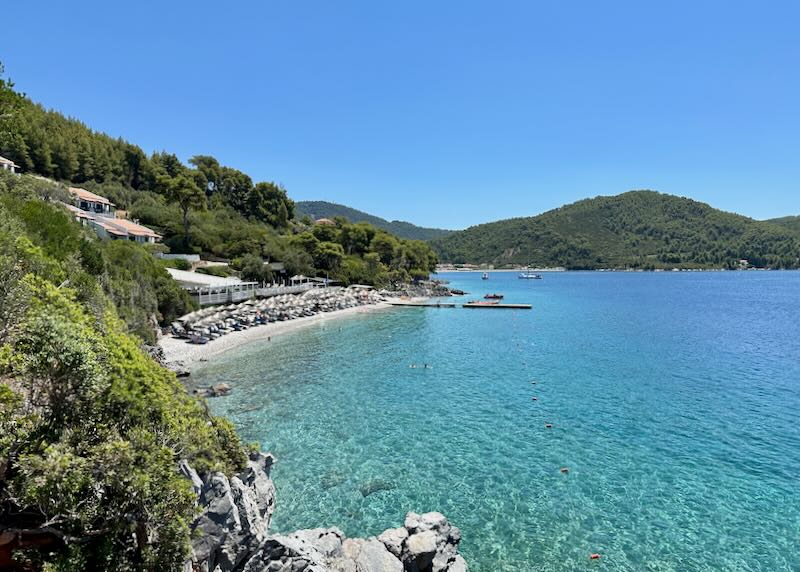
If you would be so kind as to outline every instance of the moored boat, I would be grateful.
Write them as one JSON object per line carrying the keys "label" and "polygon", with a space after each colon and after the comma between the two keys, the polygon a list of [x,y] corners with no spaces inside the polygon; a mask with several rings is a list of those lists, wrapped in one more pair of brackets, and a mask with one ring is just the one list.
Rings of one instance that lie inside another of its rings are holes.
{"label": "moored boat", "polygon": [[519,279],[542,279],[542,278],[541,274],[530,272],[521,272],[518,276]]}
{"label": "moored boat", "polygon": [[505,297],[501,294],[494,293],[492,294],[486,294],[483,299],[492,300],[500,300],[504,298]]}
{"label": "moored boat", "polygon": [[484,280],[488,280],[489,278],[489,276],[487,272],[484,272],[482,276],[483,281]]}

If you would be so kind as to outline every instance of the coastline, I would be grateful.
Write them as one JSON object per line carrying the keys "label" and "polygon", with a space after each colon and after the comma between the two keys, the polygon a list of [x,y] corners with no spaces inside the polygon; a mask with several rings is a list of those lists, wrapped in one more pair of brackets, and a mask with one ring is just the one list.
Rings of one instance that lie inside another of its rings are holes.
{"label": "coastline", "polygon": [[180,339],[169,336],[164,336],[157,342],[164,354],[165,363],[178,365],[187,369],[200,362],[205,362],[226,352],[246,345],[253,342],[292,332],[307,326],[358,314],[371,313],[392,308],[390,302],[386,301],[375,304],[369,304],[327,312],[321,312],[311,316],[298,318],[291,320],[266,324],[240,331],[236,331],[212,340],[205,344],[191,344],[184,339]]}

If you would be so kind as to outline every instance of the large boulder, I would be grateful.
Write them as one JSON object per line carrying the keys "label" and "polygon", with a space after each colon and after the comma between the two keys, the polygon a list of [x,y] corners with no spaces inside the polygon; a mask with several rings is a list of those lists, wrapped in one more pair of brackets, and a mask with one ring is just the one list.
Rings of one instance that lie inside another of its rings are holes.
{"label": "large boulder", "polygon": [[467,564],[457,551],[461,536],[459,529],[451,525],[444,515],[436,512],[421,514],[407,513],[403,527],[387,530],[378,536],[365,539],[347,539],[338,528],[323,528],[301,530],[288,534],[268,535],[269,528],[275,506],[275,488],[270,475],[274,459],[270,454],[254,453],[250,457],[244,470],[230,477],[218,472],[207,473],[202,479],[186,461],[181,461],[178,470],[190,481],[197,495],[200,514],[192,524],[192,555],[183,568],[185,572],[467,572]]}
{"label": "large boulder", "polygon": [[[256,453],[249,458],[246,469],[229,479],[221,473],[209,473],[202,483],[198,501],[202,511],[192,524],[192,543],[191,566],[200,572],[213,571],[217,568],[222,572],[237,572],[246,560],[257,550],[266,539],[275,503],[275,488],[269,475],[274,459],[271,455]],[[193,482],[193,486],[197,489],[196,473],[186,462],[179,466],[182,473]]]}
{"label": "large boulder", "polygon": [[398,529],[393,529],[385,532],[379,538],[394,555],[399,551],[399,558],[403,563],[405,572],[460,572],[466,570],[466,563],[458,554],[458,545],[461,539],[460,529],[451,525],[445,516],[437,512],[426,513],[421,515],[410,511],[406,516],[404,523],[405,534]]}
{"label": "large boulder", "polygon": [[275,535],[263,542],[246,561],[241,569],[242,572],[330,572],[325,563],[325,556],[311,543],[296,534],[290,535]]}

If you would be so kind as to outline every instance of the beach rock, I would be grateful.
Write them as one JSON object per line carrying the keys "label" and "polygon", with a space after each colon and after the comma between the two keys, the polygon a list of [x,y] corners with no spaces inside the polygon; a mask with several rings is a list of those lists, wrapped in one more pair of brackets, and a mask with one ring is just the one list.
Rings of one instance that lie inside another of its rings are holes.
{"label": "beach rock", "polygon": [[192,547],[192,560],[196,562],[208,562],[207,570],[213,570],[217,557],[217,552],[230,534],[241,530],[241,523],[238,509],[234,500],[227,477],[221,473],[210,473],[204,483],[199,501],[204,510],[192,525],[193,534]]}
{"label": "beach rock", "polygon": [[270,454],[266,454],[259,452],[251,453],[245,470],[241,472],[239,476],[242,482],[252,490],[255,497],[259,512],[266,521],[266,527],[269,527],[275,507],[275,499],[276,493],[274,484],[270,477],[271,468],[276,459]]}
{"label": "beach rock", "polygon": [[191,563],[192,569],[204,571],[219,567],[221,572],[230,572],[240,569],[266,539],[275,504],[275,488],[269,475],[275,457],[261,453],[252,453],[244,470],[229,479],[221,473],[209,473],[203,481],[186,461],[179,463],[179,471],[192,481],[195,490],[200,483],[198,502],[202,511],[192,524],[192,548]]}
{"label": "beach rock", "polygon": [[405,541],[409,536],[408,530],[402,526],[401,528],[389,529],[380,534],[378,538],[392,554],[399,558],[401,557],[403,550],[403,545]]}
{"label": "beach rock", "polygon": [[223,396],[229,394],[231,390],[231,388],[228,384],[223,382],[213,385],[210,389],[214,397],[219,396]]}
{"label": "beach rock", "polygon": [[269,454],[251,453],[245,469],[229,478],[222,473],[211,472],[201,478],[185,459],[178,464],[178,471],[190,481],[197,496],[201,513],[192,524],[192,544],[191,559],[184,565],[184,572],[467,572],[467,564],[457,551],[461,533],[440,513],[407,513],[403,527],[386,530],[376,538],[348,539],[338,528],[320,528],[300,530],[289,534],[269,535],[268,531],[275,507],[275,488],[270,475],[275,459]]}
{"label": "beach rock", "polygon": [[296,535],[277,535],[269,538],[259,546],[255,552],[249,557],[241,568],[242,572],[330,572],[325,563],[325,556],[308,541]]}
{"label": "beach rock", "polygon": [[343,557],[331,562],[331,569],[337,572],[403,572],[403,565],[399,559],[386,549],[385,545],[374,537],[369,539],[346,539],[343,544]]}
{"label": "beach rock", "polygon": [[191,482],[194,494],[199,497],[203,488],[203,482],[196,471],[191,466],[186,459],[180,461],[178,466],[179,472]]}
{"label": "beach rock", "polygon": [[406,542],[406,548],[408,559],[412,564],[412,569],[417,570],[428,570],[430,569],[437,550],[437,537],[435,532],[428,530],[428,531],[416,533],[409,536]]}

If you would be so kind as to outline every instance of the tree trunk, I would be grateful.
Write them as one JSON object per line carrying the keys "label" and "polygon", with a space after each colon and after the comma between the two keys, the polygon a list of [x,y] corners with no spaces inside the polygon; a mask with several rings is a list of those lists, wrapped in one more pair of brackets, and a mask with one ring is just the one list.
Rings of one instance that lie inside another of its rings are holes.
{"label": "tree trunk", "polygon": [[189,209],[184,207],[183,212],[183,217],[184,239],[184,245],[187,252],[189,248],[189,222],[188,215]]}

